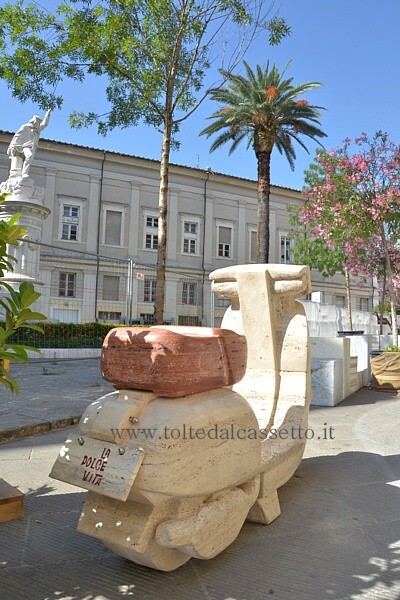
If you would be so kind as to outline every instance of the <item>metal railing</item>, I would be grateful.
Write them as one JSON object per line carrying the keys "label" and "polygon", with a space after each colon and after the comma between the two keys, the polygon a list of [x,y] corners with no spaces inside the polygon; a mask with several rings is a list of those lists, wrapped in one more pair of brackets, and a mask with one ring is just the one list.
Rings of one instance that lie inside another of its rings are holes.
{"label": "metal railing", "polygon": [[[104,324],[110,327],[118,325],[148,325],[154,323],[154,305],[156,290],[156,265],[139,264],[130,259],[124,259],[72,249],[68,249],[31,240],[25,238],[17,250],[17,261],[14,274],[10,279],[17,286],[18,281],[32,277],[41,296],[36,302],[34,308],[47,316],[46,336],[42,336],[41,347],[52,347],[55,343],[55,334],[49,334],[51,324],[60,324],[58,337],[65,335],[65,340],[57,339],[58,347],[73,347],[72,326],[66,327],[70,324],[81,326],[81,342],[88,345],[84,347],[99,347],[99,339],[104,328],[94,328],[91,335],[88,324]],[[184,271],[168,267],[166,277],[165,322],[170,324],[191,325],[214,325],[214,304],[209,281],[204,282],[203,273],[188,269]],[[216,315],[222,310],[216,302]]]}

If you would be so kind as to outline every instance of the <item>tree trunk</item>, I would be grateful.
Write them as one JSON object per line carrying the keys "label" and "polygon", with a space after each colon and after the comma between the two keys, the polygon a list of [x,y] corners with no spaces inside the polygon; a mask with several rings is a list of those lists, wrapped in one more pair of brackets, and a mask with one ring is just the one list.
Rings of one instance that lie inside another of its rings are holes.
{"label": "tree trunk", "polygon": [[154,314],[156,324],[162,325],[164,321],[165,292],[166,282],[167,236],[168,203],[169,183],[169,170],[171,143],[174,109],[174,89],[181,53],[183,37],[184,37],[186,24],[191,10],[190,5],[181,5],[182,10],[179,17],[181,21],[171,58],[166,82],[165,97],[164,126],[162,142],[160,170],[159,207],[158,236],[157,272],[156,293],[156,298]]}
{"label": "tree trunk", "polygon": [[258,162],[258,177],[257,200],[258,204],[257,217],[257,262],[263,264],[269,262],[270,229],[270,173],[271,151],[261,151],[256,154]]}
{"label": "tree trunk", "polygon": [[350,282],[350,278],[349,271],[346,267],[345,270],[346,292],[347,300],[348,322],[349,331],[353,331],[352,314],[351,299]]}
{"label": "tree trunk", "polygon": [[172,121],[170,117],[166,121],[163,133],[160,172],[159,202],[158,209],[159,217],[158,224],[158,244],[157,267],[156,296],[154,316],[155,316],[155,324],[162,325],[164,321],[165,289],[166,277],[167,239],[168,198],[170,149],[172,126]]}
{"label": "tree trunk", "polygon": [[381,301],[380,312],[380,335],[383,335],[383,327],[384,311],[384,307],[386,296],[386,280],[387,276],[386,269],[386,262],[385,260],[384,267],[383,284]]}
{"label": "tree trunk", "polygon": [[394,299],[394,292],[392,279],[392,275],[390,263],[390,259],[387,258],[388,265],[387,270],[388,268],[388,284],[390,300],[391,313],[392,331],[393,345],[398,346],[398,335],[397,322],[396,305]]}
{"label": "tree trunk", "polygon": [[391,309],[392,329],[393,344],[394,346],[398,346],[398,335],[397,320],[396,307],[395,303],[391,297],[390,301]]}
{"label": "tree trunk", "polygon": [[382,241],[386,264],[386,268],[388,289],[390,301],[391,309],[392,331],[393,345],[398,346],[397,314],[396,313],[395,296],[393,284],[393,278],[390,257],[389,251],[387,245],[386,238],[386,234],[384,229],[384,225],[382,225]]}

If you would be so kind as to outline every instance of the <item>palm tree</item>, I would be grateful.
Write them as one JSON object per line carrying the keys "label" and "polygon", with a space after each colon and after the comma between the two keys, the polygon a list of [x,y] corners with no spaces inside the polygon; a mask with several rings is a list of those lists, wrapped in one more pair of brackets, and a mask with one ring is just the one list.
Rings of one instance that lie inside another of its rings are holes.
{"label": "palm tree", "polygon": [[223,106],[208,118],[215,121],[200,133],[209,137],[216,133],[220,133],[211,146],[210,151],[216,150],[227,142],[232,142],[229,152],[230,155],[243,140],[247,137],[247,148],[253,147],[258,163],[257,259],[257,263],[269,263],[269,211],[270,189],[270,168],[271,156],[274,146],[285,155],[293,171],[296,155],[293,145],[293,139],[308,152],[307,148],[300,138],[304,136],[314,139],[327,136],[319,127],[320,107],[311,105],[304,99],[297,98],[322,84],[315,82],[293,85],[293,78],[283,79],[290,62],[281,74],[275,65],[270,70],[269,61],[264,70],[258,64],[255,73],[245,61],[246,77],[220,70],[228,84],[211,92],[211,98]]}

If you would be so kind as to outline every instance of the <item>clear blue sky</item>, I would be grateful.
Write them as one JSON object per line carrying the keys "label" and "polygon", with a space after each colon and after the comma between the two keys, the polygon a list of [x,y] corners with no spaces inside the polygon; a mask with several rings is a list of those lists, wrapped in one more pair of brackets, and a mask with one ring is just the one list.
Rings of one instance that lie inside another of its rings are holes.
{"label": "clear blue sky", "polygon": [[[268,59],[282,69],[289,60],[293,61],[288,74],[294,78],[294,82],[319,81],[323,87],[310,93],[308,98],[311,103],[324,107],[322,127],[328,136],[324,141],[326,148],[337,147],[345,137],[355,138],[364,130],[371,134],[379,129],[388,132],[391,139],[400,144],[400,77],[399,62],[400,0],[289,0],[277,0],[275,6],[286,19],[292,28],[292,35],[275,48],[269,47],[265,39],[259,37],[246,58],[250,65],[265,64]],[[142,126],[110,132],[104,139],[94,128],[74,132],[68,125],[68,115],[74,109],[104,112],[103,91],[99,81],[86,84],[70,83],[61,89],[65,96],[63,110],[53,113],[50,124],[42,136],[47,138],[156,159],[160,157],[161,136],[150,128]],[[206,117],[215,110],[215,105],[207,101],[183,126],[180,134],[181,148],[170,157],[173,163],[203,168],[211,167],[213,171],[256,180],[257,172],[256,159],[252,150],[247,151],[245,144],[229,157],[227,147],[209,155],[210,141],[197,135],[206,124]],[[291,171],[286,159],[274,150],[271,172],[272,183],[301,189],[303,182],[303,173],[313,158],[316,146],[308,141],[310,156],[299,145],[296,149],[297,157],[295,172]],[[0,129],[13,132],[39,110],[29,102],[22,105],[12,97],[4,83],[0,82],[1,105],[0,118]],[[43,0],[42,5],[49,6],[54,3]]]}

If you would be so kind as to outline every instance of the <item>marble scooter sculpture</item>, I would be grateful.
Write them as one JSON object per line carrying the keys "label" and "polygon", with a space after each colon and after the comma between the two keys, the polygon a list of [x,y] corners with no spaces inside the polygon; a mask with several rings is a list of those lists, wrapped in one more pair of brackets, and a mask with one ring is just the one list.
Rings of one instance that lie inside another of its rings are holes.
{"label": "marble scooter sculpture", "polygon": [[[311,291],[308,267],[269,264],[228,267],[211,273],[214,291],[230,299],[232,304],[225,315],[221,329],[173,327],[153,327],[146,330],[119,328],[110,332],[105,341],[102,358],[102,374],[119,389],[92,403],[80,420],[77,433],[65,441],[50,476],[89,490],[78,525],[78,531],[99,539],[115,552],[137,563],[165,571],[176,569],[192,558],[209,559],[217,555],[235,540],[245,520],[263,524],[271,523],[280,513],[277,490],[291,477],[301,461],[305,444],[304,436],[290,434],[306,429],[310,399],[310,351],[307,324],[303,307],[296,299]],[[180,370],[180,362],[185,351],[189,353],[184,368]]]}

